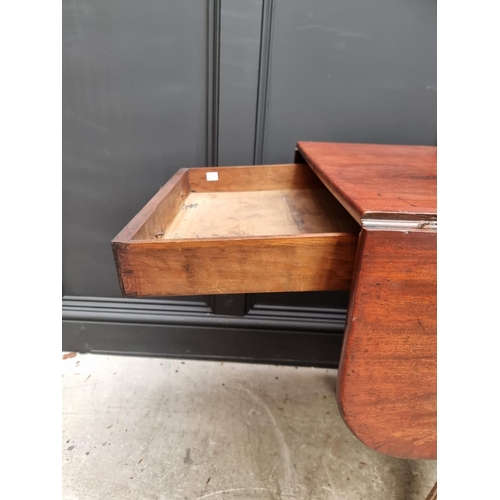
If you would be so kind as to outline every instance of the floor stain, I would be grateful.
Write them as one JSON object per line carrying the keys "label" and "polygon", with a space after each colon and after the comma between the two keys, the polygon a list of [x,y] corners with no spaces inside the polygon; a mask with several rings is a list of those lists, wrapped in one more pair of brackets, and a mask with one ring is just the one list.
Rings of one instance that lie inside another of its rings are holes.
{"label": "floor stain", "polygon": [[193,464],[193,460],[191,458],[190,453],[191,455],[191,450],[190,448],[186,448],[186,454],[183,460],[183,462],[186,464],[191,465]]}

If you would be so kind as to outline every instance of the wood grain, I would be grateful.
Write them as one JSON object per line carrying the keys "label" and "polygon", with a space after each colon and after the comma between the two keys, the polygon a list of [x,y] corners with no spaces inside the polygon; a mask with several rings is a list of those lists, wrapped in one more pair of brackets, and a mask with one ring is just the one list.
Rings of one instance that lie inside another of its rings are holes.
{"label": "wood grain", "polygon": [[113,249],[121,281],[123,295],[131,297],[212,294],[306,291],[348,290],[350,286],[358,235],[346,233],[319,235],[302,235],[286,237],[219,238],[176,241],[165,240],[146,242],[132,241],[128,243],[113,242]]}
{"label": "wood grain", "polygon": [[263,191],[191,193],[185,199],[177,215],[165,232],[163,239],[206,238],[236,236],[260,236],[328,233],[347,231],[358,232],[357,226],[350,216],[344,217],[340,215],[345,211],[325,188],[319,189],[269,190]]}
{"label": "wood grain", "polygon": [[[282,164],[280,165],[261,165],[226,167],[192,168],[188,169],[189,183],[191,192],[203,192],[254,191],[292,189],[300,189],[323,188],[322,183],[307,164]],[[218,182],[207,181],[206,176],[207,172],[218,172]]]}
{"label": "wood grain", "polygon": [[392,456],[417,459],[436,459],[436,453],[436,265],[436,232],[422,231],[406,232],[362,229],[356,261],[345,336],[337,383],[337,397],[342,416],[353,433],[370,448]]}
{"label": "wood grain", "polygon": [[436,148],[429,146],[415,146],[306,142],[299,142],[297,146],[299,152],[323,182],[359,224],[364,219],[407,220],[435,220],[437,208],[436,195],[437,191]]}
{"label": "wood grain", "polygon": [[119,242],[127,242],[133,239],[146,240],[155,239],[155,234],[160,231],[172,221],[182,204],[183,199],[187,196],[189,189],[187,169],[180,169],[154,196],[113,240]]}

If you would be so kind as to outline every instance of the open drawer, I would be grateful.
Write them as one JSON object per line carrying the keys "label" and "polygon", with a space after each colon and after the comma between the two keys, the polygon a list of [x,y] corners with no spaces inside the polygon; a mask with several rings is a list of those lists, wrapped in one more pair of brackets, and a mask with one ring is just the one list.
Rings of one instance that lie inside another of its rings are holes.
{"label": "open drawer", "polygon": [[349,290],[360,227],[326,188],[306,164],[288,164],[241,167],[220,167],[181,169],[159,191],[139,213],[111,242],[123,295],[128,297],[235,293]]}

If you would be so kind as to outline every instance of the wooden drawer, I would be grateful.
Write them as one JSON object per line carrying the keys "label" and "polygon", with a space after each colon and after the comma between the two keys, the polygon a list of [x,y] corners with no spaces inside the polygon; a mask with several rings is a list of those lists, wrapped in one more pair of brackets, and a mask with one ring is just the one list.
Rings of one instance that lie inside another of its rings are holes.
{"label": "wooden drawer", "polygon": [[309,167],[303,164],[289,164],[241,167],[220,167],[181,169],[159,191],[139,213],[111,242],[123,295],[128,297],[236,293],[349,290],[360,227],[323,185]]}

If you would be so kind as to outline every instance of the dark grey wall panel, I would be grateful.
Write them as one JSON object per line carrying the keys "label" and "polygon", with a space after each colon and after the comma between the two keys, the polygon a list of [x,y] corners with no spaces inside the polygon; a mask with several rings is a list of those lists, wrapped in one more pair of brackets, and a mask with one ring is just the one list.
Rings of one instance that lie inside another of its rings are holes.
{"label": "dark grey wall panel", "polygon": [[257,85],[259,73],[259,58],[262,10],[262,0],[221,0],[220,36],[220,72],[219,79],[220,83],[219,100],[219,165],[249,165],[253,164],[254,146],[254,138],[257,98]]}
{"label": "dark grey wall panel", "polygon": [[436,139],[436,0],[338,0],[334,2],[322,0],[275,0],[275,4],[264,147],[264,162],[279,162],[290,161],[292,149],[298,140],[420,144],[435,145]]}
{"label": "dark grey wall panel", "polygon": [[187,0],[172,2],[161,0],[63,0],[63,286],[65,294],[113,297],[120,295],[109,242],[179,167],[206,165],[207,23],[207,3],[203,0]]}
{"label": "dark grey wall panel", "polygon": [[436,144],[436,0],[216,0],[63,0],[63,292],[63,348],[86,351],[215,358],[335,366],[339,359],[348,295],[344,292],[185,297],[166,300],[121,300],[110,241],[179,167],[192,166],[291,162],[297,140]]}

